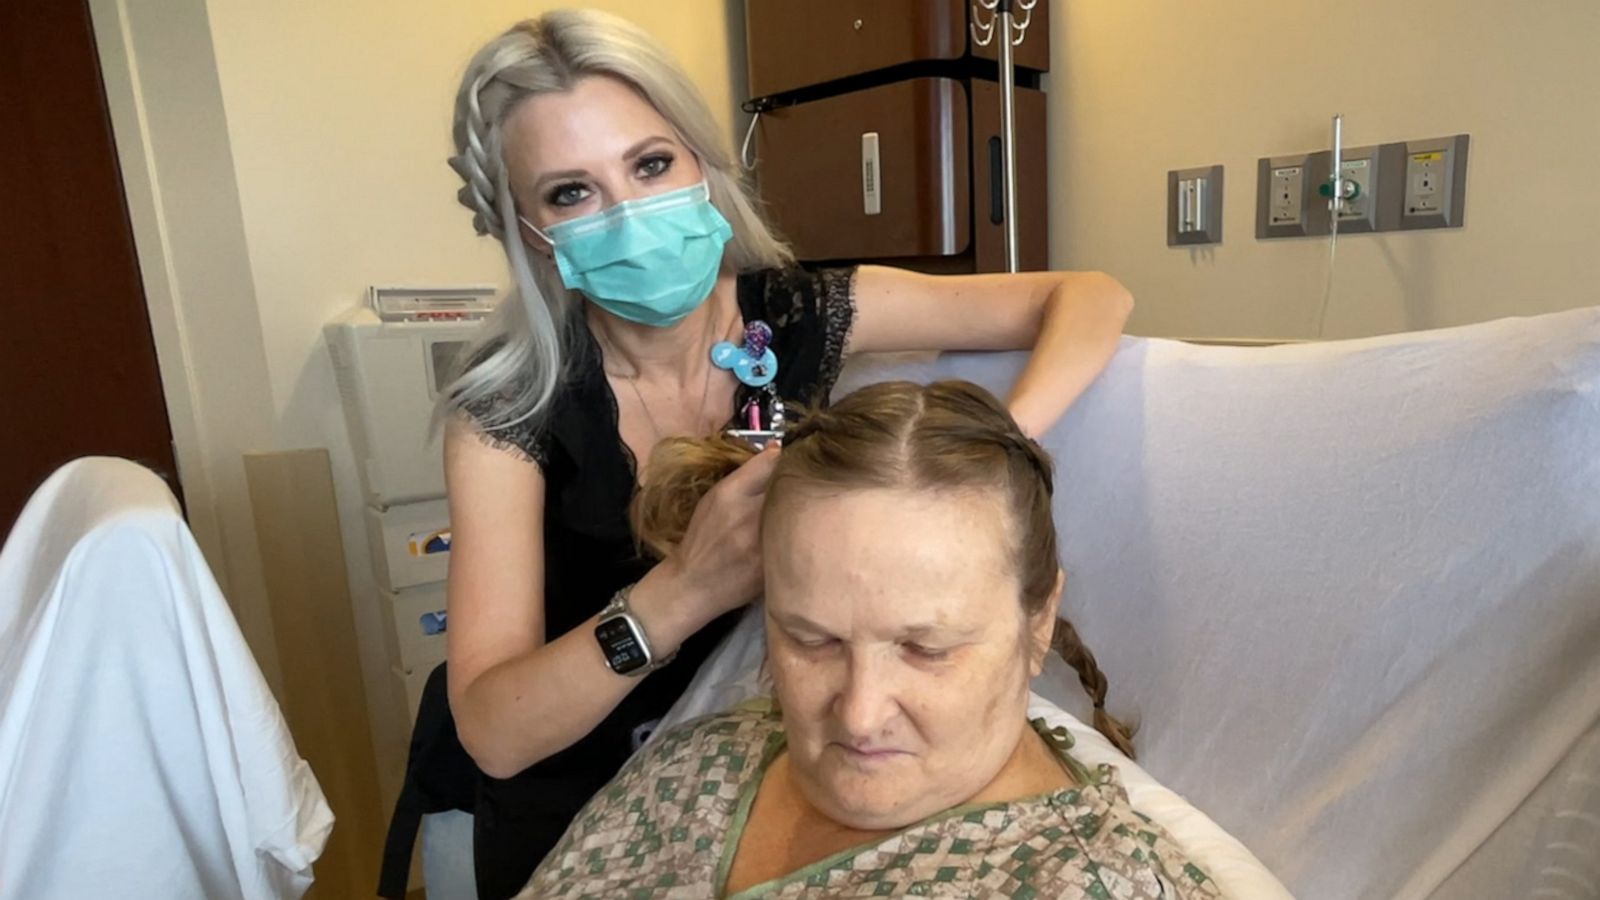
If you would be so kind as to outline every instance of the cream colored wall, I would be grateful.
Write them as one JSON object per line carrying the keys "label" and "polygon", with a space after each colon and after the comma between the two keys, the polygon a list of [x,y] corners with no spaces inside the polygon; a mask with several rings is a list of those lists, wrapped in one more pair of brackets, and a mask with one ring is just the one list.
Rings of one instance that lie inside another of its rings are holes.
{"label": "cream colored wall", "polygon": [[[92,0],[107,81],[169,399],[177,396],[173,422],[185,484],[216,481],[215,490],[190,492],[202,521],[209,514],[232,526],[208,547],[208,559],[228,583],[246,635],[274,685],[280,663],[275,652],[239,458],[245,451],[327,446],[332,454],[349,576],[386,793],[392,794],[403,760],[407,724],[402,700],[388,676],[356,474],[321,327],[360,300],[371,283],[506,283],[499,245],[472,232],[469,213],[454,200],[459,183],[447,165],[451,111],[457,82],[474,49],[518,20],[567,3],[498,1],[467,4],[353,1],[172,0],[159,5]],[[618,13],[650,30],[682,60],[732,138],[744,85],[742,0],[609,0],[581,4]]]}
{"label": "cream colored wall", "polygon": [[[497,245],[472,233],[469,213],[454,199],[461,182],[447,167],[451,108],[460,74],[474,49],[516,21],[567,4],[503,0],[448,5],[418,0],[262,3],[257,0],[208,0],[212,31],[279,417],[278,434],[286,444],[325,436],[334,384],[321,347],[320,325],[353,303],[373,283],[504,282],[504,262]],[[581,4],[622,14],[648,29],[678,55],[731,131],[730,39],[726,0],[613,0]]]}
{"label": "cream colored wall", "polygon": [[[1340,337],[1443,326],[1600,303],[1595,191],[1582,183],[1600,146],[1600,5],[1588,0],[1509,3],[1498,0],[1348,0],[1335,4],[1266,2],[1195,3],[1178,0],[1059,0],[1052,5],[1054,66],[1049,82],[1052,262],[1057,267],[1106,269],[1126,281],[1139,300],[1131,329],[1142,334],[1272,338],[1313,337],[1327,269],[1327,239],[1256,241],[1253,230],[1257,158],[1326,148],[1331,114],[1344,112],[1346,146],[1470,133],[1466,226],[1457,230],[1341,236],[1326,335]],[[1216,164],[1226,164],[1224,242],[1210,250],[1165,247],[1165,174],[1169,169]],[[1346,39],[1335,49],[1322,43],[1334,32]]]}

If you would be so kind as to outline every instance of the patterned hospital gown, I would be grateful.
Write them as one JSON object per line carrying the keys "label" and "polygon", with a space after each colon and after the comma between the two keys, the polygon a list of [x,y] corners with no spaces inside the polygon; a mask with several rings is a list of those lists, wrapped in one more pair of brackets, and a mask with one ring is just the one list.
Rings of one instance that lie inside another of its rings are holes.
{"label": "patterned hospital gown", "polygon": [[[1089,772],[1065,751],[1072,741],[1064,730],[1046,731],[1041,720],[1034,722],[1081,785],[1014,802],[964,806],[930,818],[878,842],[841,852],[776,880],[740,892],[736,898],[853,898],[899,896],[962,898],[1091,898],[1095,900],[1196,900],[1221,896],[1212,879],[1185,858],[1165,831],[1132,808],[1112,766]],[[785,746],[781,722],[775,711],[747,709],[709,717],[674,730],[633,758],[607,787],[591,800],[518,898],[712,898],[726,895],[722,888],[763,772]]]}

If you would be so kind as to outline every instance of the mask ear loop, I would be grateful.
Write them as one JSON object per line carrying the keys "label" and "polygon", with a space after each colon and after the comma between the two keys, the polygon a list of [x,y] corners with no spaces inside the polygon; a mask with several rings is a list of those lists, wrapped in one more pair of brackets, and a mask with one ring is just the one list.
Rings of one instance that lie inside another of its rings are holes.
{"label": "mask ear loop", "polygon": [[535,225],[519,212],[517,216],[519,222],[528,228],[537,236],[545,242],[548,247],[554,248],[554,241],[542,230]]}

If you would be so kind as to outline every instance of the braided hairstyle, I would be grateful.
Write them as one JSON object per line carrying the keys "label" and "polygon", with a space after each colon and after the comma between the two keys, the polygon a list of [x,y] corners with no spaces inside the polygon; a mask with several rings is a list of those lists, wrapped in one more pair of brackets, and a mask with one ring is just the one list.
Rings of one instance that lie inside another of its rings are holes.
{"label": "braided hairstyle", "polygon": [[[1053,464],[1040,446],[1022,433],[1003,405],[983,388],[967,382],[950,380],[924,385],[907,382],[887,382],[862,388],[827,408],[808,415],[789,433],[768,487],[763,516],[772,516],[795,491],[807,487],[852,488],[908,488],[928,491],[978,489],[1003,491],[1012,516],[1013,566],[1020,579],[1022,608],[1030,619],[1045,610],[1056,591],[1059,573],[1056,531],[1052,514]],[[636,534],[644,548],[664,558],[681,539],[703,493],[754,454],[748,445],[718,437],[708,439],[670,438],[654,451],[646,480],[631,509]],[[1135,757],[1131,728],[1106,711],[1107,680],[1092,653],[1067,618],[1056,619],[1050,645],[1076,672],[1093,705],[1093,725],[1127,756]]]}
{"label": "braided hairstyle", "polygon": [[566,289],[553,262],[542,253],[530,253],[523,241],[506,163],[504,124],[521,103],[538,94],[567,91],[586,77],[609,77],[623,81],[654,106],[698,160],[710,189],[710,199],[732,226],[733,235],[725,251],[725,262],[736,271],[791,265],[794,255],[772,232],[755,205],[732,157],[730,135],[724,134],[691,79],[666,50],[642,29],[620,17],[592,10],[558,10],[519,23],[481,48],[470,61],[457,93],[452,132],[456,153],[448,161],[463,183],[456,196],[471,211],[474,230],[502,242],[519,301],[503,303],[479,340],[459,357],[462,367],[436,407],[435,424],[464,407],[489,412],[476,418],[489,429],[508,427],[545,413],[572,360],[583,347],[582,296]]}

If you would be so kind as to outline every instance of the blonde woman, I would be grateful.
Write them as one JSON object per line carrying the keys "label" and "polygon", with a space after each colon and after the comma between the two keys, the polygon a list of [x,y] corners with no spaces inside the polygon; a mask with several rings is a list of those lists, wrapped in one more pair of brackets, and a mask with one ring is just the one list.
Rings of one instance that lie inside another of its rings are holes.
{"label": "blonde woman", "polygon": [[742,608],[762,591],[757,514],[778,450],[761,453],[705,496],[675,552],[655,564],[637,552],[626,509],[655,445],[666,437],[710,434],[736,423],[768,424],[782,402],[814,404],[824,400],[849,352],[927,349],[1034,349],[1034,357],[1007,403],[1030,435],[1047,429],[1102,370],[1114,352],[1133,301],[1117,281],[1094,272],[935,277],[887,268],[805,270],[765,224],[737,175],[724,136],[684,71],[654,40],[626,20],[570,9],[520,23],[477,52],[464,77],[456,103],[454,167],[477,230],[502,241],[516,286],[441,405],[453,540],[449,590],[449,698],[461,740],[483,773],[476,812],[475,865],[484,900],[512,895],[582,806],[648,735]]}

